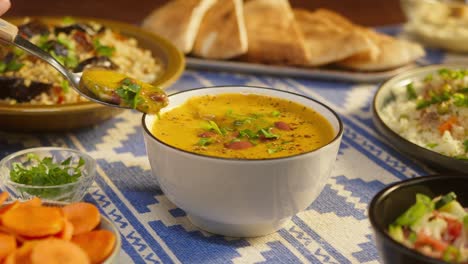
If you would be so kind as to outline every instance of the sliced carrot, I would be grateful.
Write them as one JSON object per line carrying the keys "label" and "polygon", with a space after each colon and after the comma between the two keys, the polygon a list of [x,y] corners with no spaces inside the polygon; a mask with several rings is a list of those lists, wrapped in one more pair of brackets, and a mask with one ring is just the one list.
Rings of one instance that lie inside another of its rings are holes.
{"label": "sliced carrot", "polygon": [[458,123],[458,120],[456,116],[453,116],[451,117],[440,125],[438,128],[439,131],[441,135],[443,135],[445,131],[449,131],[451,130],[453,125]]}
{"label": "sliced carrot", "polygon": [[1,193],[0,194],[0,205],[1,205],[7,200],[9,196],[8,192],[3,192]]}
{"label": "sliced carrot", "polygon": [[10,253],[6,258],[4,262],[4,264],[30,264],[31,262],[31,255],[32,249],[36,246],[38,242],[36,241],[32,241],[24,244],[19,248]]}
{"label": "sliced carrot", "polygon": [[31,199],[23,202],[21,202],[21,206],[35,206],[37,207],[42,205],[42,200],[40,198],[36,197],[35,197]]}
{"label": "sliced carrot", "polygon": [[71,241],[81,247],[88,255],[92,263],[100,263],[104,261],[111,253],[114,249],[116,240],[115,235],[111,232],[107,230],[97,230],[93,231],[74,236]]}
{"label": "sliced carrot", "polygon": [[66,219],[72,223],[74,228],[73,235],[77,235],[91,231],[99,225],[100,221],[100,214],[98,208],[94,205],[89,203],[83,202],[77,202],[64,206],[62,209]]}
{"label": "sliced carrot", "polygon": [[4,206],[0,208],[0,215],[3,215],[4,214],[8,211],[12,209],[17,207],[20,203],[18,200],[15,200],[14,202]]}
{"label": "sliced carrot", "polygon": [[59,232],[59,233],[55,235],[56,238],[63,239],[69,241],[70,241],[73,235],[73,229],[74,229],[73,225],[70,221],[66,220],[64,220],[64,225],[63,230]]}
{"label": "sliced carrot", "polygon": [[91,263],[85,251],[78,246],[73,243],[72,242],[58,239],[47,239],[41,241],[32,249],[31,256],[31,264],[40,264],[44,263],[53,264],[65,263],[72,264],[82,264]]}
{"label": "sliced carrot", "polygon": [[8,255],[16,249],[17,243],[16,245],[16,240],[14,236],[9,234],[0,233],[0,261],[7,257]]}
{"label": "sliced carrot", "polygon": [[61,212],[60,208],[52,207],[21,206],[6,212],[2,217],[2,222],[4,226],[19,235],[30,237],[41,237],[56,234],[62,230],[64,222],[64,218]]}

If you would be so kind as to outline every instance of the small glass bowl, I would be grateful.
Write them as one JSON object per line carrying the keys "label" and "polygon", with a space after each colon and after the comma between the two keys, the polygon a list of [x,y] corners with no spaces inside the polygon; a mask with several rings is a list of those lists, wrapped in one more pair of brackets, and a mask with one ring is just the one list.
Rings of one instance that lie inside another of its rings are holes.
{"label": "small glass bowl", "polygon": [[[34,197],[38,197],[46,201],[51,201],[74,202],[82,200],[88,189],[94,181],[96,168],[96,162],[92,157],[85,153],[71,149],[56,147],[40,147],[36,148],[26,149],[9,155],[0,161],[0,180],[2,184],[10,194],[12,199],[28,200]],[[52,157],[54,163],[60,163],[70,157],[72,164],[77,164],[80,157],[85,161],[84,165],[80,167],[81,175],[76,182],[58,185],[48,186],[27,185],[14,182],[10,179],[10,172],[13,168],[14,164],[18,163],[27,168],[32,165],[37,165],[37,163],[29,158],[30,154],[36,154],[41,160],[45,157]]]}

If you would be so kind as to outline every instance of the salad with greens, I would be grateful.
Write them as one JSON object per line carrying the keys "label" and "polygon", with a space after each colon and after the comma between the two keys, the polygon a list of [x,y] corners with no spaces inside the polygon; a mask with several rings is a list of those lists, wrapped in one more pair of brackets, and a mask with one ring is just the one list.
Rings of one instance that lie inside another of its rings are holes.
{"label": "salad with greens", "polygon": [[388,229],[389,235],[395,240],[412,249],[416,250],[425,255],[451,263],[468,263],[468,210],[457,201],[457,197],[455,193],[451,192],[445,195],[432,199],[424,194],[416,194],[416,202],[393,222]]}

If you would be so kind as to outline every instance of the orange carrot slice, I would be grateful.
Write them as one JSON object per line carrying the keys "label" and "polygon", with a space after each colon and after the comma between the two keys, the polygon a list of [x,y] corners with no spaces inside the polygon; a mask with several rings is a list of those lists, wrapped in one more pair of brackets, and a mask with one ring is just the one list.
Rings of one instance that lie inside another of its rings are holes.
{"label": "orange carrot slice", "polygon": [[18,200],[15,200],[14,202],[4,206],[0,208],[0,215],[2,215],[8,211],[12,209],[17,207],[20,203]]}
{"label": "orange carrot slice", "polygon": [[65,263],[72,264],[84,264],[91,263],[85,251],[78,246],[68,241],[57,239],[47,239],[41,241],[32,249],[31,256],[31,264],[40,264],[44,263],[53,264]]}
{"label": "orange carrot slice", "polygon": [[100,263],[104,261],[111,253],[114,249],[116,240],[115,235],[111,232],[107,230],[97,230],[93,231],[74,236],[71,241],[81,247],[88,255],[92,263]]}
{"label": "orange carrot slice", "polygon": [[63,229],[64,219],[62,214],[60,208],[52,207],[21,206],[7,211],[2,217],[2,222],[4,226],[19,235],[30,237],[40,237],[57,234],[59,232]]}
{"label": "orange carrot slice", "polygon": [[65,219],[63,230],[59,232],[59,233],[55,235],[56,238],[63,239],[69,241],[70,241],[73,235],[73,229],[74,229],[73,225],[70,221],[66,220]]}
{"label": "orange carrot slice", "polygon": [[10,253],[6,258],[4,262],[4,264],[30,264],[31,262],[31,255],[32,249],[36,246],[38,242],[36,241],[32,241],[24,244],[19,248]]}
{"label": "orange carrot slice", "polygon": [[14,236],[8,234],[0,233],[0,261],[5,258],[12,252],[16,249],[16,240]]}
{"label": "orange carrot slice", "polygon": [[62,209],[66,219],[72,223],[74,228],[73,235],[76,235],[88,232],[92,230],[97,227],[100,222],[100,215],[99,211],[95,205],[89,203],[83,202],[77,202],[64,206]]}
{"label": "orange carrot slice", "polygon": [[35,206],[37,207],[42,205],[42,200],[40,198],[36,197],[35,197],[31,199],[23,202],[22,201],[20,205],[23,206]]}
{"label": "orange carrot slice", "polygon": [[1,193],[0,194],[0,205],[1,205],[7,200],[9,196],[8,192],[3,192]]}

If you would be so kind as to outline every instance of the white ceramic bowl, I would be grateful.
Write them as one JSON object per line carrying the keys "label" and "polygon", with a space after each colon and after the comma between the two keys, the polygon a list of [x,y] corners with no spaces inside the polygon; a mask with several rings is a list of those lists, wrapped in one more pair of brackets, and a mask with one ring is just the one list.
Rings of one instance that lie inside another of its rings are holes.
{"label": "white ceramic bowl", "polygon": [[259,160],[245,160],[210,157],[189,152],[168,145],[157,139],[150,132],[156,120],[155,116],[143,115],[144,137],[152,172],[170,201],[185,211],[193,224],[209,232],[234,237],[248,237],[265,235],[276,231],[294,215],[308,207],[320,193],[326,183],[337,155],[343,131],[343,125],[338,115],[331,109],[318,101],[299,95],[274,89],[239,86],[213,87],[190,90],[171,95],[169,107],[164,108],[163,113],[181,105],[191,97],[211,94],[240,93],[264,95],[293,101],[313,109],[326,118],[335,130],[334,140],[319,149],[290,157]]}

